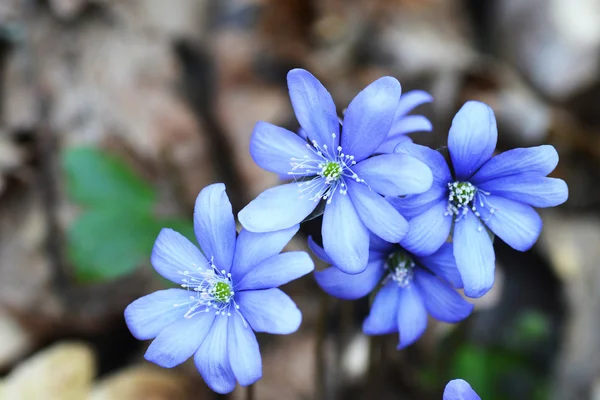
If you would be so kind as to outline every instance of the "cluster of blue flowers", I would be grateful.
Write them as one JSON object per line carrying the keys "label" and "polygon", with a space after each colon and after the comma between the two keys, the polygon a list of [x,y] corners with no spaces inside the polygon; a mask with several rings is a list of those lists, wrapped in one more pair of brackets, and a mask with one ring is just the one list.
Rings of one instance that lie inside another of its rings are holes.
{"label": "cluster of blue flowers", "polygon": [[[308,244],[313,253],[331,267],[314,273],[316,281],[325,292],[342,299],[354,299],[374,294],[371,310],[362,327],[367,335],[399,333],[399,350],[419,340],[427,325],[428,315],[445,322],[456,323],[468,317],[474,308],[456,289],[463,289],[467,297],[482,297],[494,284],[495,254],[492,246],[494,234],[518,251],[526,251],[537,241],[543,222],[533,207],[552,207],[567,201],[568,190],[564,180],[546,177],[558,164],[558,155],[552,146],[514,149],[494,156],[497,139],[496,121],[492,109],[481,102],[467,102],[454,117],[448,137],[448,161],[440,152],[413,143],[407,133],[432,130],[430,122],[423,116],[406,115],[416,106],[433,100],[426,92],[414,91],[401,95],[401,86],[394,77],[382,77],[368,86],[355,97],[340,120],[331,95],[311,73],[297,68],[288,73],[288,85],[292,104],[301,128],[297,134],[266,122],[258,122],[251,137],[250,152],[257,165],[290,181],[262,193],[237,214],[243,229],[236,235],[235,221],[223,184],[210,185],[199,193],[194,212],[195,233],[201,250],[175,231],[164,229],[158,237],[150,260],[156,271],[182,288],[159,291],[134,301],[125,311],[125,319],[133,335],[140,340],[154,339],[145,355],[146,359],[169,369],[193,356],[197,367],[210,389],[220,393],[232,392],[237,382],[246,387],[262,377],[261,357],[254,332],[288,334],[297,331],[302,315],[292,300],[276,287],[314,271],[314,264],[304,251],[279,254],[306,218],[322,212],[322,247],[309,237]],[[443,399],[480,399],[465,381],[450,381]]]}

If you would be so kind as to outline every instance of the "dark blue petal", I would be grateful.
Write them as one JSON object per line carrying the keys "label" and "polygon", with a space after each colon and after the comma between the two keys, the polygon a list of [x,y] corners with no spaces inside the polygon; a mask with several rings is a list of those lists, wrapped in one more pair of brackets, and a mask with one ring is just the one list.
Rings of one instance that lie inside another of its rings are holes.
{"label": "dark blue petal", "polygon": [[433,101],[433,97],[428,93],[424,91],[420,90],[414,90],[405,93],[401,95],[395,115],[394,124],[404,119],[405,116],[415,108],[423,104],[428,103]]}
{"label": "dark blue petal", "polygon": [[262,377],[262,361],[257,340],[251,327],[237,314],[233,314],[229,319],[227,349],[229,356],[229,361],[233,372],[237,380],[241,386],[247,386],[252,384]]}
{"label": "dark blue petal", "polygon": [[448,238],[452,224],[452,215],[446,215],[447,200],[443,199],[432,205],[428,210],[413,218],[409,222],[409,232],[400,243],[405,248],[412,253],[419,255],[429,255],[434,253],[445,243]]}
{"label": "dark blue petal", "polygon": [[124,313],[126,323],[133,336],[140,340],[145,340],[154,338],[165,328],[174,322],[183,318],[184,314],[188,311],[188,307],[174,307],[174,305],[188,302],[190,293],[185,290],[179,289],[167,289],[158,291],[140,298],[128,305]]}
{"label": "dark blue petal", "polygon": [[477,394],[471,387],[467,382],[461,379],[456,379],[449,382],[446,387],[443,396],[443,400],[482,400]]}
{"label": "dark blue petal", "polygon": [[207,186],[201,191],[196,200],[194,211],[194,228],[196,236],[202,250],[208,259],[213,258],[213,261],[219,270],[229,271],[231,267],[235,248],[236,234],[235,222],[230,202],[226,194],[224,184],[219,183]]}
{"label": "dark blue petal", "polygon": [[403,154],[384,154],[372,157],[354,166],[353,171],[374,191],[385,196],[401,196],[409,194],[416,194],[425,192],[431,187],[433,180],[431,169],[424,163],[414,157]]}
{"label": "dark blue petal", "polygon": [[377,294],[375,297],[370,313],[363,323],[363,332],[368,335],[379,335],[393,333],[398,331],[398,325],[397,321],[399,293],[401,289],[398,286],[395,281],[390,279]]}
{"label": "dark blue petal", "polygon": [[[335,105],[331,96],[322,84],[311,74],[307,71],[302,69],[293,69],[288,73],[287,78],[289,93],[294,111],[299,123],[306,133],[309,139],[315,141],[320,145],[327,145],[334,149],[339,145],[339,120],[337,114]],[[333,133],[336,137],[332,138]]]}
{"label": "dark blue petal", "polygon": [[267,289],[269,290],[246,291],[240,292],[236,294],[236,301],[240,307],[240,311],[253,329],[257,332],[264,332],[274,334],[289,334],[297,331],[302,321],[302,314],[293,301],[284,293],[278,289]]}
{"label": "dark blue petal", "polygon": [[232,370],[227,351],[228,319],[234,317],[217,316],[209,333],[194,356],[194,361],[196,366],[204,380],[211,390],[223,394],[233,391],[236,385],[236,378]]}
{"label": "dark blue petal", "polygon": [[457,266],[460,272],[464,286],[464,291],[467,296],[475,298],[481,297],[490,290],[494,283],[495,255],[491,240],[483,224],[473,213],[470,211],[454,224],[453,243],[453,251]]}
{"label": "dark blue petal", "polygon": [[421,291],[427,312],[439,321],[450,323],[456,323],[468,317],[472,311],[474,306],[462,298],[460,294],[453,289],[450,285],[437,277],[421,269],[415,270],[415,283]]}
{"label": "dark blue petal", "polygon": [[[317,158],[317,155],[311,150],[311,146],[304,140],[297,135],[287,129],[281,128],[269,123],[263,121],[256,123],[250,143],[250,153],[257,165],[266,170],[280,174],[289,178],[292,176],[287,173],[292,171],[292,163],[298,160],[311,159]],[[295,171],[299,177],[302,172],[301,168]]]}
{"label": "dark blue petal", "polygon": [[430,167],[433,175],[434,183],[438,183],[445,187],[449,182],[453,181],[451,173],[446,161],[443,156],[439,151],[431,149],[428,147],[412,143],[413,144],[403,143],[395,148],[394,152],[398,154],[406,154],[414,157],[423,162]]}
{"label": "dark blue petal", "polygon": [[399,350],[411,345],[421,337],[425,331],[427,324],[428,315],[419,288],[413,283],[406,287],[399,290],[397,321],[400,339],[399,345],[397,347]]}
{"label": "dark blue petal", "polygon": [[263,233],[255,233],[242,229],[237,240],[231,272],[235,280],[240,281],[251,268],[259,264],[272,256],[279,254],[299,229],[299,225],[295,225],[289,228],[278,231]]}
{"label": "dark blue petal", "polygon": [[482,166],[480,170],[470,180],[473,184],[477,185],[491,179],[509,176],[525,172],[545,176],[554,170],[559,161],[558,154],[553,146],[549,145],[543,145],[541,146],[526,148],[517,148],[502,153],[494,157]]}
{"label": "dark blue petal", "polygon": [[160,332],[154,341],[153,341],[144,355],[145,359],[158,365],[165,368],[172,368],[184,362],[192,356],[199,348],[209,332],[216,314],[212,311],[195,314],[192,318],[181,318]]}
{"label": "dark blue petal", "polygon": [[313,271],[314,265],[310,257],[306,252],[296,251],[279,254],[269,258],[248,271],[240,281],[234,282],[234,291],[247,290],[254,290],[274,288],[289,282]]}
{"label": "dark blue petal", "polygon": [[208,262],[198,248],[182,235],[171,229],[166,228],[161,230],[155,242],[151,256],[151,262],[155,270],[165,278],[180,285],[183,277],[182,272],[187,270],[190,271],[206,266]]}
{"label": "dark blue petal", "polygon": [[459,289],[463,288],[463,285],[459,270],[458,270],[453,253],[453,248],[452,243],[444,243],[437,252],[429,256],[415,257],[415,261],[428,269],[436,275],[450,283],[455,288]]}
{"label": "dark blue petal", "polygon": [[344,272],[354,274],[362,272],[366,268],[368,260],[369,238],[369,231],[360,219],[349,197],[338,192],[331,198],[332,202],[326,206],[323,218],[322,227],[322,233],[324,249],[334,264]]}
{"label": "dark blue petal", "polygon": [[[382,253],[386,253],[385,258],[398,244],[388,242],[371,233],[369,236],[370,240],[369,241],[370,245],[369,250],[382,254]],[[369,257],[369,260],[373,260],[374,258]]]}
{"label": "dark blue petal", "polygon": [[360,92],[352,101],[345,112],[341,143],[344,153],[354,156],[355,161],[360,161],[370,156],[382,143],[390,130],[398,104],[401,92],[400,84],[394,77],[383,77],[372,83]]}
{"label": "dark blue petal", "polygon": [[397,243],[408,233],[408,222],[385,199],[380,195],[372,191],[364,184],[350,181],[348,183],[348,193],[357,212],[364,225],[372,232],[387,242]]}
{"label": "dark blue petal", "polygon": [[568,188],[566,184],[563,180],[554,178],[548,178],[538,174],[524,173],[489,180],[477,186],[478,188],[486,191],[494,195],[499,196],[524,203],[534,207],[544,208],[557,206],[565,202],[568,198]]}
{"label": "dark blue petal", "polygon": [[309,236],[308,239],[308,246],[315,256],[326,263],[331,265],[333,262],[329,257],[323,248],[316,243],[312,237],[313,236]]}
{"label": "dark blue petal", "polygon": [[242,209],[237,216],[244,228],[252,232],[271,232],[289,228],[299,223],[311,213],[319,203],[309,199],[306,195],[301,193],[298,187],[298,183],[294,182],[274,187],[266,190]]}
{"label": "dark blue petal", "polygon": [[345,274],[335,267],[330,267],[321,271],[315,271],[315,278],[320,287],[329,294],[338,298],[349,300],[357,299],[368,295],[376,286],[382,278],[384,271],[383,261],[379,259],[369,262],[365,271],[355,275]]}
{"label": "dark blue petal", "polygon": [[491,158],[495,149],[497,140],[497,129],[496,122],[493,110],[484,103],[473,101],[469,101],[460,109],[454,118],[449,132],[448,141],[448,145],[456,177],[459,180],[466,180],[472,176],[481,166]]}
{"label": "dark blue petal", "polygon": [[537,212],[532,207],[522,203],[496,196],[484,196],[488,204],[483,208],[478,208],[482,219],[493,232],[506,243],[515,249],[521,251],[525,251],[531,248],[538,238],[541,232],[543,223]]}

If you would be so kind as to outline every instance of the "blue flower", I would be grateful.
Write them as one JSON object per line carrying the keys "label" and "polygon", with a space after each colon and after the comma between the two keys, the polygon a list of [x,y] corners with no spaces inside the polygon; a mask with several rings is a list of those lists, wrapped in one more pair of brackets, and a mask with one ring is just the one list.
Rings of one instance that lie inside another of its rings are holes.
{"label": "blue flower", "polygon": [[[470,315],[473,305],[465,301],[452,287],[462,288],[462,282],[454,261],[451,244],[444,245],[433,255],[422,257],[415,256],[396,244],[388,243],[372,235],[371,240],[369,262],[365,272],[353,275],[346,274],[334,267],[315,272],[315,278],[320,287],[329,294],[342,299],[358,299],[380,288],[375,297],[370,314],[363,323],[363,331],[371,336],[399,332],[399,349],[409,346],[419,339],[426,329],[428,314],[443,322],[456,323]],[[309,237],[309,246],[316,255],[327,263],[334,264],[324,251]]]}
{"label": "blue flower", "polygon": [[357,95],[347,108],[340,136],[340,124],[332,97],[316,78],[305,70],[295,69],[288,73],[288,86],[293,107],[302,129],[300,135],[265,122],[257,122],[250,144],[250,151],[255,162],[264,169],[293,177],[296,181],[266,190],[242,210],[238,216],[245,229],[254,232],[266,232],[289,228],[305,219],[321,201],[325,202],[322,229],[324,247],[337,266],[347,273],[359,273],[365,269],[368,261],[369,231],[390,242],[398,242],[408,231],[408,223],[382,196],[397,196],[425,192],[432,184],[431,170],[422,162],[411,156],[400,154],[384,154],[371,157],[388,135],[397,109],[401,91],[399,82],[391,77],[384,77],[372,83]]}
{"label": "blue flower", "polygon": [[461,379],[456,379],[449,382],[446,386],[443,396],[443,400],[482,400],[479,396],[471,387],[467,382]]}
{"label": "blue flower", "polygon": [[448,139],[448,147],[453,169],[448,167],[444,158],[439,152],[413,144],[399,144],[394,152],[415,156],[428,164],[434,173],[434,183],[428,192],[402,198],[387,198],[396,208],[411,221],[409,232],[403,240],[404,247],[415,254],[424,255],[432,254],[447,240],[452,228],[453,252],[464,283],[465,295],[472,297],[481,297],[490,289],[494,282],[495,256],[491,239],[486,227],[510,246],[519,251],[526,251],[536,242],[542,229],[542,220],[533,207],[552,207],[565,202],[568,197],[568,189],[564,180],[546,177],[558,164],[558,154],[552,146],[546,145],[530,148],[517,148],[492,157],[496,146],[497,136],[496,122],[492,109],[483,103],[470,101],[466,103],[454,117]]}
{"label": "blue flower", "polygon": [[152,265],[163,277],[183,287],[158,291],[134,301],[125,309],[125,320],[132,334],[139,340],[154,339],[145,355],[146,359],[163,367],[170,368],[182,363],[192,356],[201,375],[211,389],[220,393],[232,392],[237,381],[244,386],[252,384],[262,377],[262,362],[254,331],[278,334],[287,334],[297,331],[302,317],[294,302],[277,287],[312,271],[315,266],[306,252],[279,253],[298,230],[298,225],[273,233],[253,233],[242,230],[237,238],[232,209],[223,184],[215,184],[202,189],[196,201],[194,215],[194,230],[203,253],[193,244],[177,232],[164,228],[156,240],[151,258]]}

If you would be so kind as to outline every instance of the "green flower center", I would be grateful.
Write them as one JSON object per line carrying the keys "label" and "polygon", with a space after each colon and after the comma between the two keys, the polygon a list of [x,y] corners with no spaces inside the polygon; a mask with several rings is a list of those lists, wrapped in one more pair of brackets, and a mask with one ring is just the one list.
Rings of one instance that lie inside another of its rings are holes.
{"label": "green flower center", "polygon": [[342,174],[343,170],[342,166],[337,162],[333,161],[329,161],[321,165],[321,176],[325,177],[328,180],[335,180],[339,178]]}
{"label": "green flower center", "polygon": [[386,262],[386,267],[389,271],[389,277],[397,283],[401,287],[407,287],[413,280],[415,264],[411,256],[404,251],[398,251],[389,255],[389,256]]}
{"label": "green flower center", "polygon": [[213,295],[214,299],[220,302],[225,303],[229,301],[231,297],[231,286],[228,284],[224,282],[217,282],[213,288]]}

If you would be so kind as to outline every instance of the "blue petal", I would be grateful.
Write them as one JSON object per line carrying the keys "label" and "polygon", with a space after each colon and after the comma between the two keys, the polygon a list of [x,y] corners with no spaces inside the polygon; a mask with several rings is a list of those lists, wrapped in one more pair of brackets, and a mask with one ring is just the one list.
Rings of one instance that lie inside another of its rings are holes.
{"label": "blue petal", "polygon": [[207,186],[201,191],[196,200],[194,211],[194,228],[197,239],[204,254],[209,258],[213,257],[213,262],[219,270],[224,270],[229,271],[231,267],[235,248],[236,236],[236,230],[234,217],[232,212],[232,208],[226,193],[225,192],[225,184],[220,183]]}
{"label": "blue petal", "polygon": [[509,176],[525,172],[545,176],[554,170],[559,160],[558,154],[553,146],[549,145],[543,145],[541,146],[526,148],[517,148],[502,153],[494,157],[482,166],[480,170],[470,180],[473,184],[477,185],[491,179]]}
{"label": "blue petal", "polygon": [[493,110],[486,104],[474,101],[469,101],[461,108],[453,119],[448,138],[448,145],[455,173],[458,180],[466,180],[472,176],[481,166],[491,158],[495,149],[497,140],[497,129],[496,122]]}
{"label": "blue petal", "polygon": [[357,164],[353,167],[353,171],[357,174],[359,178],[363,179],[369,187],[378,193],[387,196],[401,196],[409,194],[416,194],[425,192],[431,187],[433,180],[431,169],[424,163],[414,157],[403,154],[384,154],[375,156]]}
{"label": "blue petal", "polygon": [[345,274],[335,267],[330,267],[321,271],[315,271],[315,278],[320,287],[329,294],[338,298],[349,300],[357,299],[368,295],[376,286],[382,278],[384,271],[383,261],[379,258],[378,260],[370,261],[365,271],[355,275]]}
{"label": "blue petal", "polygon": [[[297,135],[287,129],[281,128],[269,123],[263,121],[256,123],[250,143],[250,153],[257,165],[266,170],[287,176],[288,179],[292,176],[287,173],[292,171],[292,163],[296,160],[314,159],[318,157],[309,144]],[[302,170],[298,170],[294,172],[302,172]]]}
{"label": "blue petal", "polygon": [[374,152],[374,154],[380,154],[393,153],[395,148],[399,145],[408,144],[412,143],[412,139],[405,135],[396,136],[392,137],[388,136],[382,143]]}
{"label": "blue petal", "polygon": [[425,117],[420,115],[413,115],[409,116],[404,116],[400,121],[395,121],[390,130],[390,133],[388,134],[388,138],[396,138],[415,132],[428,132],[432,130],[432,125],[430,121]]}
{"label": "blue petal", "polygon": [[449,382],[445,388],[443,396],[443,400],[482,400],[477,394],[471,387],[467,382],[461,379],[456,379]]}
{"label": "blue petal", "polygon": [[252,232],[271,232],[289,228],[299,223],[311,213],[319,203],[309,199],[306,195],[301,193],[298,187],[298,183],[294,182],[274,187],[266,190],[242,209],[237,216],[244,228]]}
{"label": "blue petal", "polygon": [[457,266],[460,272],[464,286],[464,291],[467,296],[475,298],[481,297],[490,290],[494,283],[495,255],[491,240],[484,226],[474,214],[470,211],[454,224],[453,243],[453,251]]}
{"label": "blue petal", "polygon": [[433,101],[433,97],[428,93],[424,91],[420,90],[414,90],[405,93],[401,95],[395,115],[394,123],[401,121],[407,114],[420,105],[431,102]]}
{"label": "blue petal", "polygon": [[182,318],[170,325],[159,333],[155,340],[153,341],[144,355],[145,359],[158,365],[165,368],[172,368],[184,362],[192,356],[199,348],[209,332],[215,318],[213,311],[199,313],[188,319]]}
{"label": "blue petal", "polygon": [[158,291],[140,298],[128,305],[124,313],[126,324],[134,337],[140,340],[145,340],[154,338],[165,328],[174,322],[182,318],[188,310],[186,307],[174,307],[174,305],[184,303],[189,301],[189,294],[186,290],[178,289],[167,289]]}
{"label": "blue petal", "polygon": [[[398,244],[388,242],[371,233],[369,237],[370,238],[369,243],[369,250],[381,254],[385,254],[385,258]],[[375,258],[370,257],[369,260],[373,260]]]}
{"label": "blue petal", "polygon": [[425,163],[431,169],[434,181],[445,187],[449,182],[453,181],[448,165],[442,154],[438,151],[425,146],[412,143],[402,143],[395,148],[394,152],[398,154],[405,154],[412,156]]}
{"label": "blue petal", "polygon": [[247,273],[240,281],[234,282],[234,291],[247,290],[268,289],[282,285],[309,273],[314,270],[314,265],[310,257],[306,252],[296,251],[279,254],[269,258],[248,271]]}
{"label": "blue petal", "polygon": [[251,385],[262,377],[262,361],[258,343],[252,330],[239,315],[236,314],[229,318],[229,329],[228,334],[227,349],[229,356],[229,361],[233,372],[238,382],[243,386]]}
{"label": "blue petal", "polygon": [[252,267],[256,266],[267,259],[280,253],[299,229],[299,225],[295,225],[290,228],[278,231],[263,233],[254,233],[242,228],[237,240],[231,272],[235,280],[241,280]]}
{"label": "blue petal", "polygon": [[[515,249],[521,251],[525,251],[531,248],[535,244],[541,232],[543,223],[537,212],[532,207],[522,203],[496,196],[484,196],[488,204],[483,208],[477,208],[483,220],[492,231],[506,243]],[[493,214],[490,212],[494,210]]]}
{"label": "blue petal", "polygon": [[419,288],[412,284],[399,290],[397,321],[400,339],[399,345],[397,347],[399,350],[411,345],[422,336],[427,326],[428,315]]}
{"label": "blue petal", "polygon": [[397,320],[399,295],[400,289],[394,280],[389,280],[376,295],[369,314],[363,323],[363,332],[368,335],[379,335],[393,333],[398,331],[398,325]]}
{"label": "blue petal", "polygon": [[[321,146],[325,144],[334,149],[339,145],[339,121],[335,105],[331,96],[325,88],[312,74],[305,70],[301,69],[293,69],[288,73],[287,78],[289,92],[293,108],[299,123],[306,133],[309,139],[316,141]],[[336,137],[332,138],[333,133]]]}
{"label": "blue petal", "polygon": [[198,248],[182,235],[171,229],[166,228],[161,230],[155,242],[151,256],[151,262],[155,270],[166,279],[178,284],[182,283],[182,271],[200,268],[208,264],[208,262]]}
{"label": "blue petal", "polygon": [[315,256],[326,263],[331,265],[333,262],[322,247],[317,244],[312,237],[313,236],[309,236],[308,239],[308,246]]}
{"label": "blue petal", "polygon": [[409,195],[403,197],[387,196],[386,199],[400,214],[409,219],[413,218],[425,212],[437,203],[442,202],[448,203],[448,189],[446,185],[439,185],[434,182],[431,188],[424,193],[421,194]]}
{"label": "blue petal", "polygon": [[390,130],[398,104],[401,92],[400,84],[394,77],[383,77],[372,83],[360,92],[352,101],[345,112],[341,143],[344,153],[354,156],[354,160],[358,162],[370,156],[382,143]]}
{"label": "blue petal", "polygon": [[380,195],[372,191],[363,184],[350,181],[348,183],[348,193],[357,212],[364,225],[372,232],[384,240],[391,243],[397,243],[408,233],[408,222]]}
{"label": "blue petal", "polygon": [[216,317],[209,333],[194,356],[194,361],[196,366],[204,380],[211,390],[223,394],[233,391],[236,385],[236,378],[232,370],[227,351],[228,321],[230,317],[222,316]]}
{"label": "blue petal", "polygon": [[563,180],[554,178],[549,178],[536,174],[524,173],[505,177],[489,180],[477,186],[480,189],[487,191],[494,195],[499,196],[524,203],[534,207],[544,208],[557,206],[565,202],[568,198],[568,188],[566,184]]}
{"label": "blue petal", "polygon": [[455,288],[459,289],[463,288],[463,285],[459,270],[458,271],[453,253],[453,247],[451,243],[444,243],[437,252],[429,256],[415,257],[415,261],[429,270],[439,277],[450,283]]}
{"label": "blue petal", "polygon": [[456,323],[468,317],[473,310],[474,306],[463,299],[460,294],[453,289],[448,283],[444,282],[435,276],[421,269],[415,270],[415,283],[421,291],[427,312],[439,321],[450,323]]}
{"label": "blue petal", "polygon": [[410,220],[408,233],[401,242],[401,245],[409,251],[417,255],[430,255],[437,251],[447,240],[451,229],[453,216],[449,215],[445,215],[447,206],[447,200],[443,199],[430,206],[428,210]]}
{"label": "blue petal", "polygon": [[337,192],[331,200],[333,201],[326,206],[323,218],[322,227],[322,233],[324,249],[336,266],[346,273],[356,274],[362,272],[366,268],[368,260],[369,238],[369,232],[360,219],[348,195],[343,195]]}
{"label": "blue petal", "polygon": [[240,307],[240,311],[254,331],[275,334],[289,334],[297,331],[302,321],[302,314],[292,299],[279,289],[267,289],[269,290],[245,291],[236,294],[236,301]]}

